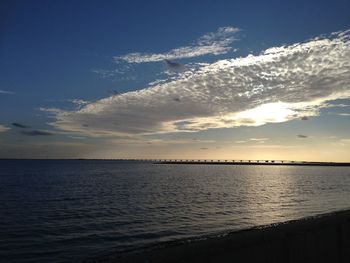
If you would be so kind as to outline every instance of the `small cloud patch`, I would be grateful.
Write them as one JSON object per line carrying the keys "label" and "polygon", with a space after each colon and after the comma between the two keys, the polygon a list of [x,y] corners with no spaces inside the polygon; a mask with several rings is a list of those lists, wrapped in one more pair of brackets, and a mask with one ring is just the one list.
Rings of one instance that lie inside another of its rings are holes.
{"label": "small cloud patch", "polygon": [[309,136],[300,134],[298,135],[297,136],[297,137],[302,139],[309,138],[307,137]]}

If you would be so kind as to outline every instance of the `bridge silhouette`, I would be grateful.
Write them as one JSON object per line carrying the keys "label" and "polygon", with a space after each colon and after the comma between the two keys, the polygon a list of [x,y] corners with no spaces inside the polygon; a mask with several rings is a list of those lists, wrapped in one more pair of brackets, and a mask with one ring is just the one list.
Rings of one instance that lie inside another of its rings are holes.
{"label": "bridge silhouette", "polygon": [[236,160],[232,159],[227,159],[223,160],[219,159],[123,159],[121,160],[128,161],[145,162],[157,164],[168,164],[199,165],[272,165],[299,166],[350,166],[350,162],[324,162],[302,161],[280,160],[246,160],[240,159]]}

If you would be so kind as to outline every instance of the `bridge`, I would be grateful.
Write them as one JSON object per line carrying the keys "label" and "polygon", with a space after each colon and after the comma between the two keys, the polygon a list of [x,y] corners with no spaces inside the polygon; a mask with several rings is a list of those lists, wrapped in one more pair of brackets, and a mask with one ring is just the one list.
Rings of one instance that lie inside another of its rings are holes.
{"label": "bridge", "polygon": [[239,160],[227,159],[224,160],[220,159],[123,159],[120,161],[128,161],[147,162],[157,164],[171,164],[194,165],[270,165],[270,166],[274,165],[296,166],[350,166],[350,162],[322,162],[302,161],[280,160],[249,160],[237,159]]}

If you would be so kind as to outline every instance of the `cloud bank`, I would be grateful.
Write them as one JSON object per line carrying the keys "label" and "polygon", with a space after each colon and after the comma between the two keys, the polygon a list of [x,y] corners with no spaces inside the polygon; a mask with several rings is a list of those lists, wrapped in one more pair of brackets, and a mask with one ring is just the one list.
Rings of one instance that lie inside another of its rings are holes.
{"label": "cloud bank", "polygon": [[[138,135],[175,132],[183,131],[187,132],[204,130],[214,128],[226,128],[242,126],[255,126],[271,123],[283,122],[318,115],[319,109],[328,105],[330,100],[350,97],[350,30],[334,33],[327,37],[317,38],[301,43],[270,48],[258,55],[252,55],[233,59],[221,60],[209,65],[204,65],[195,71],[187,72],[174,80],[137,91],[112,96],[89,103],[74,111],[70,111],[59,109],[41,109],[52,114],[54,121],[50,124],[58,129],[71,132],[78,132],[89,136],[111,135]],[[143,57],[140,61],[163,59],[155,57],[151,58]],[[201,39],[204,44],[211,41],[211,36]]]}
{"label": "cloud bank", "polygon": [[164,53],[151,53],[147,54],[143,53],[130,53],[122,56],[118,56],[114,57],[114,61],[125,61],[129,63],[139,63],[156,62],[165,60],[169,60],[196,57],[210,54],[215,55],[225,54],[232,49],[231,45],[236,39],[234,35],[240,30],[234,27],[220,27],[216,32],[208,33],[199,38],[193,45],[186,46],[174,49]]}

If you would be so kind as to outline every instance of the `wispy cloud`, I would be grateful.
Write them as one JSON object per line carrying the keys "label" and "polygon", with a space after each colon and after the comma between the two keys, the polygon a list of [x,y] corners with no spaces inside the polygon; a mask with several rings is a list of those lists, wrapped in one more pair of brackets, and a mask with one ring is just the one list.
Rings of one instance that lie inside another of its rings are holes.
{"label": "wispy cloud", "polygon": [[85,105],[89,104],[89,101],[84,100],[80,99],[70,99],[72,100],[67,100],[77,106],[79,108],[83,107]]}
{"label": "wispy cloud", "polygon": [[246,140],[235,141],[235,143],[241,144],[242,143],[249,143],[251,142],[264,143],[270,139],[268,138],[250,138]]}
{"label": "wispy cloud", "polygon": [[307,137],[309,136],[300,134],[298,135],[297,136],[297,137],[302,139],[309,138]]}
{"label": "wispy cloud", "polygon": [[331,100],[350,98],[350,30],[333,34],[328,37],[312,39],[307,42],[284,46],[270,48],[258,55],[252,55],[234,59],[220,60],[212,64],[202,66],[198,70],[187,72],[175,80],[157,84],[139,91],[129,92],[116,96],[112,96],[86,104],[78,110],[72,111],[57,109],[41,109],[51,113],[55,120],[50,124],[61,130],[77,132],[92,136],[107,135],[134,135],[159,133],[200,131],[215,128],[226,128],[242,126],[256,126],[268,123],[276,123],[318,115],[321,108],[326,107]]}
{"label": "wispy cloud", "polygon": [[139,63],[156,62],[165,60],[169,60],[196,57],[206,55],[216,55],[225,54],[232,50],[231,44],[236,40],[235,35],[240,29],[233,27],[221,27],[215,32],[207,33],[198,39],[195,43],[191,45],[173,49],[167,52],[161,53],[130,53],[122,56],[118,56],[114,57],[115,61],[125,61],[129,63]]}
{"label": "wispy cloud", "polygon": [[341,104],[343,103],[338,104],[329,102],[327,103],[327,107],[332,108],[341,108],[350,107],[350,105],[348,104]]}
{"label": "wispy cloud", "polygon": [[253,141],[266,141],[270,139],[268,138],[251,138],[248,140]]}
{"label": "wispy cloud", "polygon": [[67,136],[72,139],[82,140],[87,139],[85,137],[77,136]]}
{"label": "wispy cloud", "polygon": [[124,63],[123,65],[118,65],[118,68],[110,69],[93,69],[92,72],[97,74],[103,78],[105,79],[109,78],[113,78],[117,76],[118,76],[118,81],[132,81],[136,79],[136,77],[127,73],[134,70],[129,64]]}
{"label": "wispy cloud", "polygon": [[216,141],[214,140],[210,140],[190,139],[181,138],[173,139],[150,139],[142,137],[130,137],[128,138],[122,138],[110,140],[109,142],[113,144],[117,144],[120,145],[125,144],[130,146],[131,145],[145,145],[145,144],[157,146],[169,145],[190,144],[204,144],[213,143]]}
{"label": "wispy cloud", "polygon": [[17,128],[21,128],[24,129],[29,128],[31,127],[20,123],[14,122],[12,123],[11,124],[11,125]]}
{"label": "wispy cloud", "polygon": [[4,132],[10,129],[10,128],[4,125],[1,125],[0,123],[0,132]]}
{"label": "wispy cloud", "polygon": [[6,94],[11,95],[15,94],[15,93],[11,91],[3,90],[0,89],[0,94]]}
{"label": "wispy cloud", "polygon": [[345,117],[350,116],[350,113],[337,113],[336,115],[343,116],[347,116]]}
{"label": "wispy cloud", "polygon": [[48,131],[38,130],[24,130],[20,132],[22,133],[21,134],[28,136],[48,136],[53,135],[53,133]]}
{"label": "wispy cloud", "polygon": [[251,148],[256,149],[254,148],[261,149],[291,149],[300,148],[300,146],[298,145],[292,145],[274,144],[260,144],[258,145],[244,145],[244,148]]}

